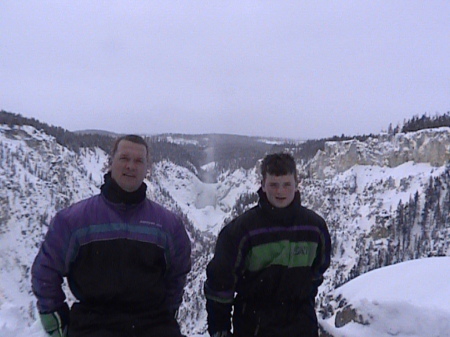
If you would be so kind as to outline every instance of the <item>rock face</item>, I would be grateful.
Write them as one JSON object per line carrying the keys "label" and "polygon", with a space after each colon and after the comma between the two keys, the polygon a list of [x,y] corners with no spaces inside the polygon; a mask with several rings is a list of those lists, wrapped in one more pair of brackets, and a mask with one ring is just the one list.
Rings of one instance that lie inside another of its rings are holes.
{"label": "rock face", "polygon": [[327,142],[323,151],[319,151],[308,165],[307,170],[313,178],[322,179],[328,178],[345,171],[356,165],[371,165],[392,167],[396,167],[406,162],[413,161],[416,163],[429,163],[434,166],[443,166],[450,158],[450,128],[444,127],[444,128],[425,130],[407,134],[401,133],[394,135],[390,135],[384,134],[377,137],[367,139],[363,142],[355,139],[347,141],[333,142]]}
{"label": "rock face", "polygon": [[369,324],[363,319],[362,315],[358,314],[356,310],[349,305],[347,305],[341,310],[336,313],[335,322],[335,327],[340,328],[353,321],[354,322],[365,325]]}

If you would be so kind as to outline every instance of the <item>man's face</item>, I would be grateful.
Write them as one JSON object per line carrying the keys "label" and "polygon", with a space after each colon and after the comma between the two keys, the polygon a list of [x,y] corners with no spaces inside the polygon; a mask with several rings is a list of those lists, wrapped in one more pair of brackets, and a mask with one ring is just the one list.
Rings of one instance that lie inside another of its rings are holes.
{"label": "man's face", "polygon": [[111,170],[111,176],[122,189],[128,192],[134,192],[140,187],[147,173],[147,154],[145,145],[139,144],[127,140],[123,140],[119,142],[116,153],[112,159]]}
{"label": "man's face", "polygon": [[262,189],[266,194],[267,198],[271,205],[278,208],[282,208],[286,207],[291,204],[294,198],[297,187],[295,178],[293,174],[278,176],[267,174],[265,178],[262,182]]}

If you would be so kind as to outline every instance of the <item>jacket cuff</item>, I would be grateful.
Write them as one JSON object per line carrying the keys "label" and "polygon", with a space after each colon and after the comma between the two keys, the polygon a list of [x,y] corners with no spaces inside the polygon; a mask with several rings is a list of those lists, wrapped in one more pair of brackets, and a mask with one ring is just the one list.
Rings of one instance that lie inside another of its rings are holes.
{"label": "jacket cuff", "polygon": [[208,331],[212,337],[216,332],[227,332],[231,330],[231,318],[232,304],[225,304],[212,301],[207,299],[206,306],[207,316]]}
{"label": "jacket cuff", "polygon": [[69,323],[69,316],[70,312],[66,303],[62,307],[55,311],[50,313],[40,313],[40,318],[42,325],[44,329],[50,336],[55,337],[62,337],[66,335],[66,330]]}

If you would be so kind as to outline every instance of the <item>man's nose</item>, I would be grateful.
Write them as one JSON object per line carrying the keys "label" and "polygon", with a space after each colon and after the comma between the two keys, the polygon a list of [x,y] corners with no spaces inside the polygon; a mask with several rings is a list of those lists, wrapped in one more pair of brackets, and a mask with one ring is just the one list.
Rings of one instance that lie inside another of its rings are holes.
{"label": "man's nose", "polygon": [[133,161],[131,160],[130,159],[127,163],[126,167],[131,170],[135,168],[135,165]]}

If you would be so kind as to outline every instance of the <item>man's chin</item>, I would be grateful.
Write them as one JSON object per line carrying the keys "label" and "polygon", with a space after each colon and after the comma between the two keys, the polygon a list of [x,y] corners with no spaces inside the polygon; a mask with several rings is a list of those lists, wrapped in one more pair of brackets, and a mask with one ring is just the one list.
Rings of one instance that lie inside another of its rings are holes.
{"label": "man's chin", "polygon": [[129,192],[134,192],[138,189],[140,185],[138,186],[135,185],[137,184],[121,184],[123,185],[119,185],[124,191]]}

